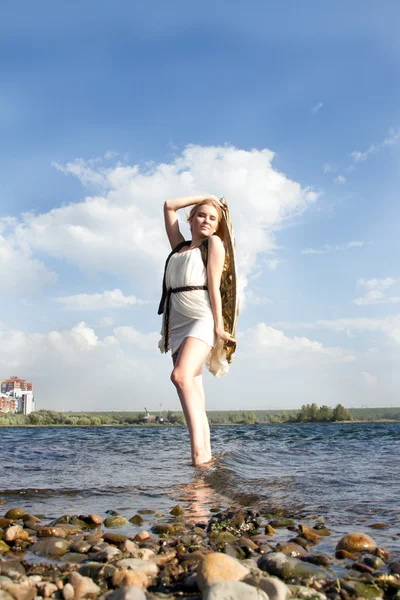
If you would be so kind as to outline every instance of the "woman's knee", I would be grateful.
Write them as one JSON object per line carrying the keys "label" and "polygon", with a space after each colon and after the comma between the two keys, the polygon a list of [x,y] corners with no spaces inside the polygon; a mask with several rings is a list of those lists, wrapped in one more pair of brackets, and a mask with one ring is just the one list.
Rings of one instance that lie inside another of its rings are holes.
{"label": "woman's knee", "polygon": [[191,381],[192,378],[187,375],[183,370],[178,367],[177,367],[175,368],[174,368],[171,374],[171,380],[172,382],[177,388],[182,389],[190,385]]}

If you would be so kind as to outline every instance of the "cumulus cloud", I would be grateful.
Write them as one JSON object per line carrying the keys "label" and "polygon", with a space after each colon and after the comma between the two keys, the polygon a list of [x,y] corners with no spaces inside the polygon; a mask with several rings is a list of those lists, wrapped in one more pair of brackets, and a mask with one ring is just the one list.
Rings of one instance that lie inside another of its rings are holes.
{"label": "cumulus cloud", "polygon": [[[169,382],[171,358],[160,354],[157,347],[159,332],[142,332],[130,326],[115,327],[111,335],[102,336],[82,320],[70,329],[54,330],[43,333],[26,333],[22,331],[0,331],[0,370],[6,374],[16,374],[33,381],[38,408],[51,408],[55,410],[106,410],[112,407],[116,409],[141,410],[143,406],[158,407],[161,399],[167,408],[178,408],[178,402],[174,388]],[[289,368],[295,369],[300,382],[304,368],[307,372],[307,387],[303,391],[306,396],[314,385],[314,376],[318,376],[323,365],[325,375],[329,369],[339,369],[355,360],[353,354],[340,348],[328,347],[317,341],[302,337],[290,337],[277,329],[260,322],[256,327],[244,331],[238,334],[239,339],[238,352],[232,367],[232,377],[228,376],[224,385],[226,401],[221,400],[221,383],[210,376],[207,385],[208,409],[228,409],[243,405],[243,393],[248,397],[259,398],[259,381],[274,377],[274,373]],[[293,402],[297,406],[300,398],[298,389]],[[277,376],[277,386],[281,389],[282,383]],[[252,376],[248,377],[250,363]]]}
{"label": "cumulus cloud", "polygon": [[359,248],[363,247],[365,243],[361,241],[352,241],[345,244],[336,245],[332,246],[333,245],[326,244],[320,249],[312,249],[314,248],[303,249],[300,254],[326,254],[338,251],[345,250],[352,248]]}
{"label": "cumulus cloud", "polygon": [[274,324],[277,327],[287,330],[314,329],[324,329],[339,332],[343,332],[349,335],[354,333],[371,332],[379,332],[387,334],[391,339],[400,344],[400,314],[394,316],[371,318],[366,317],[358,318],[342,318],[330,320],[319,320],[312,322],[287,322],[281,321]]}
{"label": "cumulus cloud", "polygon": [[386,290],[395,284],[400,281],[399,279],[388,277],[384,279],[376,279],[366,280],[362,279],[358,281],[358,285],[366,288],[367,292],[365,295],[354,299],[353,302],[358,305],[385,304],[395,304],[400,302],[400,296],[391,296],[387,295]]}
{"label": "cumulus cloud", "polygon": [[37,292],[44,287],[54,284],[57,279],[57,273],[47,269],[43,262],[36,259],[32,258],[31,252],[22,239],[20,244],[15,240],[0,235],[0,276],[2,283],[2,293],[16,292],[27,295]]}
{"label": "cumulus cloud", "polygon": [[120,289],[116,289],[109,291],[104,291],[103,293],[87,294],[80,294],[62,297],[54,298],[55,301],[63,305],[68,310],[103,310],[109,308],[124,308],[139,305],[149,304],[148,302],[137,298],[134,296],[125,296]]}
{"label": "cumulus cloud", "polygon": [[185,148],[182,153],[169,163],[149,164],[145,166],[116,164],[112,167],[104,165],[104,159],[87,160],[79,159],[63,165],[54,164],[60,172],[76,177],[87,188],[96,194],[87,196],[82,202],[71,203],[42,214],[29,213],[24,215],[12,234],[13,239],[25,244],[33,251],[68,261],[84,271],[97,271],[122,276],[135,282],[138,294],[159,288],[159,279],[168,247],[162,221],[162,204],[165,199],[176,196],[212,193],[226,197],[230,206],[238,244],[241,250],[238,256],[238,265],[243,288],[261,252],[272,251],[276,246],[275,238],[276,232],[301,214],[317,200],[318,194],[290,179],[273,167],[274,153],[267,149],[246,151],[231,147],[207,147],[191,145]]}
{"label": "cumulus cloud", "polygon": [[334,362],[345,363],[352,362],[356,359],[354,355],[345,350],[335,347],[327,347],[317,341],[311,340],[306,337],[295,337],[291,338],[285,335],[282,331],[275,328],[264,323],[259,323],[253,328],[247,330],[240,337],[240,344],[244,346],[244,351],[249,355],[255,355],[260,359],[261,357],[266,360],[269,367],[280,368],[287,368],[295,365],[306,364],[310,367],[315,366],[315,361],[331,363]]}

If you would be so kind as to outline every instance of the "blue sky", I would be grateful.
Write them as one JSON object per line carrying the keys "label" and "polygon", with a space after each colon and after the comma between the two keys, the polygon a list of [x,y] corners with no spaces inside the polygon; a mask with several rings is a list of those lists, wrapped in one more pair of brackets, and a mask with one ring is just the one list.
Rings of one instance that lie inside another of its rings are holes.
{"label": "blue sky", "polygon": [[156,310],[167,243],[162,226],[162,201],[173,195],[204,193],[225,195],[232,211],[243,291],[238,352],[228,377],[220,382],[207,376],[208,408],[294,408],[306,402],[360,406],[398,405],[400,343],[399,190],[399,152],[400,144],[398,3],[297,1],[267,2],[103,2],[16,2],[0,9],[0,271],[2,276],[0,376],[18,375],[33,380],[39,408],[106,409],[179,408],[169,377],[170,360],[157,351],[159,321]]}

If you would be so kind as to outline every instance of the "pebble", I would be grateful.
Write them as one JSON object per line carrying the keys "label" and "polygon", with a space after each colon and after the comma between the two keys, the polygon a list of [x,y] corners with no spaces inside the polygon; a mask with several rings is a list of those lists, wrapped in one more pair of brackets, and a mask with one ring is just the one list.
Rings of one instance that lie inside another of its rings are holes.
{"label": "pebble", "polygon": [[333,576],[323,568],[310,563],[304,562],[296,558],[289,557],[282,553],[276,552],[262,556],[257,563],[260,569],[280,578],[284,580],[294,579],[297,580],[307,579],[316,580],[328,580]]}
{"label": "pebble", "polygon": [[75,596],[78,598],[82,598],[89,597],[100,592],[100,588],[91,578],[83,576],[76,572],[72,572],[70,576],[70,582],[74,590]]}
{"label": "pebble", "polygon": [[336,550],[344,550],[351,553],[362,551],[373,552],[377,548],[377,544],[371,537],[363,533],[356,532],[345,535],[341,538],[336,547]]}
{"label": "pebble", "polygon": [[206,589],[202,596],[202,600],[270,600],[267,594],[261,590],[246,584],[239,581],[221,581]]}
{"label": "pebble", "polygon": [[66,583],[64,586],[62,591],[63,597],[64,600],[73,600],[75,595],[75,591],[73,587],[70,583]]}
{"label": "pebble", "polygon": [[203,560],[199,564],[197,570],[197,584],[200,590],[202,591],[206,588],[222,581],[239,581],[249,574],[249,569],[241,564],[238,560],[229,556],[219,553],[210,553],[205,556]]}
{"label": "pebble", "polygon": [[283,581],[276,577],[265,577],[261,575],[253,573],[245,578],[243,582],[253,586],[259,588],[265,592],[268,596],[270,600],[287,600],[292,596],[291,592],[289,588]]}
{"label": "pebble", "polygon": [[152,561],[134,558],[126,558],[128,559],[123,559],[118,562],[117,566],[123,569],[130,569],[134,571],[145,573],[146,575],[155,576],[158,574],[159,569],[157,565]]}
{"label": "pebble", "polygon": [[128,522],[129,521],[125,518],[119,515],[117,515],[106,518],[104,522],[104,526],[108,528],[116,528],[125,526]]}
{"label": "pebble", "polygon": [[134,586],[128,586],[123,588],[122,588],[113,592],[107,596],[107,600],[146,600],[146,595],[141,588]]}
{"label": "pebble", "polygon": [[7,519],[15,520],[23,518],[25,514],[25,513],[24,509],[16,507],[14,507],[7,511],[4,517]]}

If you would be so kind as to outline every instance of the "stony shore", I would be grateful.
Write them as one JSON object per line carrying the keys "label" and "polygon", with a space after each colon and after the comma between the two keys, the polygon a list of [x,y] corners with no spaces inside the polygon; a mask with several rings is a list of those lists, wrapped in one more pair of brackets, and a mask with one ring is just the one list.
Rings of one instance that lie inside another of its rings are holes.
{"label": "stony shore", "polygon": [[181,506],[175,506],[169,515],[158,515],[149,531],[142,529],[146,510],[130,518],[136,533],[125,533],[130,522],[119,513],[110,514],[104,519],[98,515],[65,515],[50,522],[44,518],[26,514],[22,508],[9,508],[0,519],[0,600],[31,600],[45,598],[76,600],[83,598],[103,600],[150,600],[175,598],[199,600],[312,600],[350,600],[355,598],[400,600],[400,557],[392,556],[389,548],[380,548],[373,538],[361,532],[350,532],[339,540],[330,554],[317,549],[318,545],[332,533],[322,521],[307,525],[282,516],[260,515],[247,509],[233,508],[214,514],[208,523],[192,523]]}

